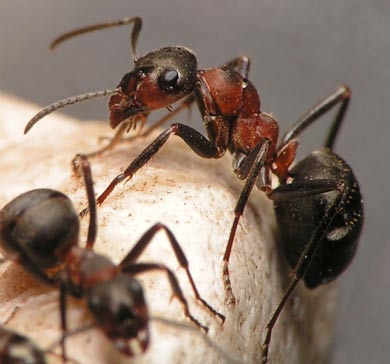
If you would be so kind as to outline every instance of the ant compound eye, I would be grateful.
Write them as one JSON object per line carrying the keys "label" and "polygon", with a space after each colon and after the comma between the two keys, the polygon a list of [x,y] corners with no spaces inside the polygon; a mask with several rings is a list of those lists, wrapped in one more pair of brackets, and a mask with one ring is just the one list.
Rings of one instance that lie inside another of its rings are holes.
{"label": "ant compound eye", "polygon": [[174,86],[176,86],[179,76],[177,70],[173,69],[165,69],[159,77],[158,80],[159,85],[162,90],[172,90]]}

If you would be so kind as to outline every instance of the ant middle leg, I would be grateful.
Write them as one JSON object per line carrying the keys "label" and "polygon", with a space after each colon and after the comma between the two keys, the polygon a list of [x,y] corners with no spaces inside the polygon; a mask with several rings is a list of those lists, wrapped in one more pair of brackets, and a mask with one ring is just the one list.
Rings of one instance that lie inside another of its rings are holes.
{"label": "ant middle leg", "polygon": [[136,264],[135,262],[139,257],[147,246],[151,243],[153,238],[155,234],[161,230],[164,230],[170,242],[171,246],[178,261],[181,267],[185,270],[196,299],[212,313],[222,320],[224,323],[225,317],[213,308],[203,299],[199,293],[189,269],[189,263],[179,243],[174,235],[170,229],[166,226],[160,223],[156,223],[143,234],[136,244],[118,266],[125,267],[129,265]]}
{"label": "ant middle leg", "polygon": [[269,188],[268,171],[264,167],[270,142],[267,138],[261,142],[253,149],[251,153],[242,160],[236,172],[242,179],[246,179],[246,182],[237,202],[234,212],[235,216],[230,232],[229,239],[225,251],[223,259],[223,279],[227,295],[227,302],[234,305],[236,301],[235,297],[232,291],[228,266],[234,239],[240,218],[242,216],[250,194],[257,180],[260,178],[261,182],[260,183],[265,188]]}

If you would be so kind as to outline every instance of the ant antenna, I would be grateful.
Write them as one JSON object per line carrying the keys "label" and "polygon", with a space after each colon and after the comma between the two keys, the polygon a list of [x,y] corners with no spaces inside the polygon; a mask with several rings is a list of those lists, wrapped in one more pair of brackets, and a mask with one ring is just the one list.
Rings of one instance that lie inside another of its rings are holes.
{"label": "ant antenna", "polygon": [[52,41],[49,48],[50,50],[54,50],[57,46],[67,40],[76,36],[95,31],[103,29],[116,27],[131,24],[129,23],[134,23],[133,28],[131,32],[130,39],[132,51],[132,58],[135,64],[138,60],[138,56],[136,48],[139,34],[142,27],[142,19],[139,17],[135,17],[131,18],[127,18],[117,21],[101,23],[96,24],[85,27],[79,28],[61,35]]}
{"label": "ant antenna", "polygon": [[29,131],[39,120],[57,110],[73,104],[78,103],[95,98],[108,95],[116,94],[120,92],[119,88],[111,90],[107,90],[92,92],[87,93],[67,98],[56,102],[47,106],[35,115],[27,124],[24,130],[24,134],[27,134]]}
{"label": "ant antenna", "polygon": [[222,348],[212,341],[208,336],[204,334],[199,330],[198,330],[192,325],[185,323],[177,321],[167,319],[162,317],[156,316],[150,316],[150,320],[156,321],[166,325],[193,332],[200,336],[205,343],[205,344],[222,357],[227,363],[238,364],[243,364],[243,362],[237,358],[229,354]]}

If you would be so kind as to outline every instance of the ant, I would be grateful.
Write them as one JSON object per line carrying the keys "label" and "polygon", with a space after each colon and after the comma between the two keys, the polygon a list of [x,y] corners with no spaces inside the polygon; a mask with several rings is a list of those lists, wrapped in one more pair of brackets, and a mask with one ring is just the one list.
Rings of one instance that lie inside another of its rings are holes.
{"label": "ant", "polygon": [[[44,364],[48,363],[46,353],[57,357],[57,354],[50,349],[44,350],[40,349],[36,344],[36,343],[26,336],[20,334],[1,325],[0,326],[0,364]],[[70,362],[78,364],[80,363],[74,360],[70,360]]]}
{"label": "ant", "polygon": [[[223,258],[223,277],[228,296],[228,302],[234,305],[235,301],[230,282],[228,265],[238,224],[254,185],[264,192],[274,203],[283,249],[288,262],[294,269],[294,278],[268,324],[263,347],[262,362],[267,361],[272,329],[289,296],[302,278],[309,289],[337,278],[350,263],[355,253],[363,222],[363,206],[357,180],[348,164],[332,151],[349,104],[351,92],[348,86],[342,85],[300,117],[279,141],[279,126],[274,117],[260,110],[260,98],[254,86],[248,79],[250,61],[249,57],[241,56],[219,67],[198,71],[196,55],[185,47],[164,47],[139,58],[135,49],[142,23],[140,18],[136,17],[120,21],[95,25],[74,30],[59,37],[52,44],[52,48],[72,37],[95,30],[133,23],[131,41],[134,69],[123,77],[117,89],[82,95],[60,101],[45,108],[30,120],[25,129],[25,134],[43,117],[59,108],[97,96],[112,93],[109,103],[111,128],[120,127],[109,146],[91,155],[95,155],[113,146],[128,128],[139,122],[143,125],[151,111],[166,107],[171,111],[171,104],[182,100],[177,109],[151,127],[167,119],[174,113],[197,102],[207,133],[207,137],[187,125],[175,123],[161,133],[108,186],[98,198],[97,203],[102,204],[118,183],[128,180],[156,154],[172,134],[178,136],[201,158],[221,158],[227,150],[233,155],[233,170],[245,183],[234,210],[235,216]],[[313,152],[292,168],[298,146],[298,136],[310,125],[337,105],[337,111],[322,149]],[[272,176],[277,178],[279,185],[273,189]]]}
{"label": "ant", "polygon": [[0,364],[45,364],[47,363],[44,352],[36,346],[34,342],[28,338],[17,333],[2,326],[0,326]]}
{"label": "ant", "polygon": [[[196,298],[204,306],[223,321],[225,317],[216,312],[199,294],[189,269],[189,263],[173,233],[165,225],[157,223],[147,230],[121,262],[117,266],[106,257],[93,251],[97,231],[95,202],[93,184],[89,162],[85,156],[79,156],[76,160],[84,178],[90,214],[86,247],[79,246],[79,218],[69,198],[61,192],[49,189],[36,189],[18,196],[0,210],[0,245],[7,258],[17,262],[42,282],[60,288],[60,304],[61,326],[63,334],[61,341],[63,360],[66,361],[65,346],[65,339],[68,334],[66,312],[66,298],[68,294],[78,298],[84,298],[95,321],[93,326],[98,326],[113,343],[116,348],[125,355],[132,356],[133,352],[128,341],[136,338],[143,353],[149,346],[149,334],[148,327],[149,315],[141,284],[134,278],[138,274],[151,271],[161,271],[167,274],[173,294],[183,305],[185,315],[197,326],[207,332],[208,328],[200,323],[190,312],[187,301],[173,272],[163,264],[155,263],[140,263],[136,261],[151,241],[156,233],[162,230],[166,233],[180,266],[184,268]],[[78,332],[91,328],[90,326],[76,330]]]}

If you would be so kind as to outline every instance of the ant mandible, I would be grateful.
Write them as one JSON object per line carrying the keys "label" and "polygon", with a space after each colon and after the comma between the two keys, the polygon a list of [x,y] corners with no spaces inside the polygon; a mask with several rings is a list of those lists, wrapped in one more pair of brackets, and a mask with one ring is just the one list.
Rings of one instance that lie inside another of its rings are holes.
{"label": "ant mandible", "polygon": [[[191,315],[186,299],[173,272],[161,263],[136,263],[137,259],[152,240],[154,235],[162,229],[166,233],[180,266],[185,270],[196,299],[211,312],[224,321],[224,316],[216,312],[199,294],[189,269],[189,263],[174,235],[165,225],[158,223],[147,230],[121,262],[117,266],[106,257],[93,251],[97,231],[96,220],[96,207],[90,165],[85,156],[78,156],[77,163],[82,172],[87,193],[90,215],[86,247],[79,246],[79,217],[68,197],[62,193],[51,189],[36,189],[18,196],[0,210],[0,247],[6,257],[18,263],[44,283],[58,287],[60,291],[60,302],[61,324],[63,335],[61,342],[63,357],[65,362],[65,339],[68,333],[66,314],[66,297],[68,293],[77,298],[85,298],[95,321],[95,326],[100,327],[104,333],[123,354],[131,356],[133,352],[128,341],[136,338],[143,353],[149,346],[148,311],[141,285],[134,277],[138,274],[151,271],[161,271],[166,273],[174,296],[182,303],[185,315],[196,325],[207,332],[207,328]],[[58,271],[53,274],[55,267]],[[46,269],[51,269],[51,274]]]}
{"label": "ant mandible", "polygon": [[[141,26],[141,18],[133,18],[125,20],[82,28],[65,34],[53,42],[53,47],[71,37],[95,30],[134,22],[131,39],[134,69],[123,77],[116,90],[88,94],[64,100],[49,106],[35,116],[26,126],[25,133],[41,118],[58,108],[105,93],[114,93],[109,102],[110,114],[110,125],[114,128],[121,125],[117,135],[112,139],[111,147],[128,127],[139,121],[143,123],[152,110],[170,106],[174,102],[183,100],[176,110],[180,110],[196,101],[202,115],[208,138],[186,125],[175,123],[159,135],[122,173],[117,176],[97,199],[98,204],[102,204],[119,182],[129,179],[156,154],[172,134],[178,135],[195,153],[204,158],[221,158],[228,149],[233,156],[233,168],[238,177],[246,181],[235,208],[235,216],[224,255],[223,275],[230,303],[235,302],[230,283],[228,265],[236,231],[251,191],[255,185],[275,202],[275,208],[288,260],[294,268],[295,277],[268,326],[264,349],[263,361],[266,361],[272,328],[285,302],[299,280],[304,277],[306,285],[311,288],[337,277],[350,262],[357,246],[357,241],[362,225],[362,203],[356,179],[347,164],[331,151],[348,107],[351,89],[343,85],[300,117],[278,144],[279,128],[277,121],[270,115],[260,111],[260,98],[255,88],[247,78],[250,64],[249,58],[241,56],[220,67],[198,71],[196,57],[192,51],[183,47],[165,47],[139,58],[135,49]],[[298,146],[297,137],[316,120],[338,104],[339,106],[323,149],[312,154],[290,171]],[[279,187],[272,189],[272,174],[278,178]],[[316,283],[311,282],[312,275],[317,276]]]}

